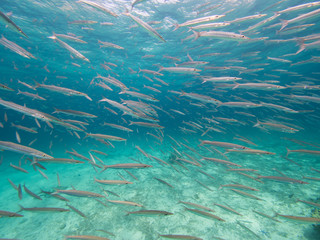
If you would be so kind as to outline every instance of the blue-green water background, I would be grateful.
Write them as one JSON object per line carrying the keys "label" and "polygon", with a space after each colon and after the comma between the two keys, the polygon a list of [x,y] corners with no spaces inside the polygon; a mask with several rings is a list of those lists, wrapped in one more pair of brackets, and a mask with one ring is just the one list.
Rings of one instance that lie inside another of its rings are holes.
{"label": "blue-green water background", "polygon": [[[200,138],[242,144],[233,138],[237,135],[247,137],[258,145],[257,149],[275,152],[276,156],[259,156],[229,155],[231,160],[249,168],[258,168],[262,175],[277,175],[271,168],[277,168],[292,177],[301,179],[302,175],[312,175],[309,167],[320,168],[318,156],[292,155],[293,159],[301,164],[302,169],[280,157],[286,154],[286,147],[293,149],[304,148],[286,139],[293,138],[319,145],[319,104],[293,101],[289,94],[316,96],[320,90],[295,90],[291,88],[279,91],[252,91],[217,88],[211,83],[203,83],[197,76],[165,73],[162,78],[169,86],[162,85],[160,93],[155,93],[142,86],[154,86],[139,73],[130,73],[129,67],[136,71],[143,69],[158,70],[160,65],[166,67],[174,66],[173,62],[162,55],[170,55],[188,61],[187,53],[195,60],[209,61],[208,66],[239,66],[255,69],[251,64],[271,63],[255,75],[244,74],[240,75],[247,82],[278,80],[280,85],[317,85],[319,63],[312,63],[293,66],[286,63],[272,62],[266,57],[280,57],[297,51],[299,41],[277,43],[265,41],[248,42],[208,39],[180,41],[193,33],[184,28],[173,31],[175,23],[181,23],[197,17],[195,8],[205,1],[146,1],[135,6],[132,13],[145,21],[162,21],[154,26],[167,42],[163,43],[152,37],[139,27],[132,27],[135,23],[128,17],[120,14],[131,7],[128,1],[108,1],[107,6],[120,16],[115,18],[76,1],[1,1],[0,10],[5,13],[12,12],[11,18],[30,38],[24,38],[2,24],[0,29],[3,36],[31,52],[37,59],[26,59],[0,46],[0,82],[16,90],[12,92],[1,91],[0,98],[51,114],[55,108],[84,111],[98,116],[88,127],[87,132],[108,134],[127,138],[126,143],[114,143],[115,148],[107,147],[92,139],[83,139],[84,135],[80,133],[81,139],[69,134],[65,128],[57,125],[52,129],[42,122],[37,135],[20,131],[21,144],[25,145],[37,138],[32,147],[58,157],[69,157],[64,151],[74,149],[85,156],[92,148],[109,153],[108,157],[101,157],[106,164],[131,162],[130,156],[150,164],[133,146],[138,145],[147,152],[168,161],[173,146],[182,151],[189,152],[186,148],[176,146],[168,135],[197,149],[201,155],[220,157],[197,147]],[[89,215],[88,220],[72,213],[41,214],[25,212],[23,219],[0,219],[1,237],[25,239],[63,239],[64,235],[81,234],[98,235],[95,229],[104,229],[117,233],[115,239],[157,239],[157,233],[177,233],[194,235],[208,239],[218,236],[227,239],[242,239],[251,235],[237,225],[235,217],[224,213],[228,223],[208,222],[202,218],[186,212],[177,202],[182,199],[210,205],[214,202],[227,203],[242,212],[248,227],[265,239],[315,239],[319,234],[312,225],[273,223],[251,213],[253,207],[272,216],[275,210],[287,215],[299,215],[310,216],[313,208],[295,204],[294,200],[298,198],[315,202],[320,197],[317,182],[306,185],[267,182],[263,186],[248,182],[261,189],[260,197],[266,197],[266,204],[236,196],[228,191],[218,191],[218,185],[238,181],[247,184],[247,180],[226,172],[224,167],[206,163],[203,169],[217,178],[215,183],[201,176],[192,165],[189,171],[181,169],[182,173],[178,173],[153,162],[154,168],[146,170],[132,170],[141,180],[130,186],[110,187],[112,191],[122,193],[122,200],[140,201],[149,209],[156,208],[176,212],[173,218],[145,218],[136,220],[132,217],[124,217],[126,211],[136,210],[129,207],[112,206],[108,209],[91,199],[72,199],[72,204],[80,208]],[[49,180],[45,179],[23,160],[22,165],[31,172],[25,175],[9,167],[10,162],[19,165],[20,155],[2,151],[3,160],[1,166],[1,209],[15,211],[19,209],[18,205],[65,206],[57,200],[47,198],[40,203],[25,194],[24,199],[19,201],[17,193],[5,179],[9,178],[17,184],[24,183],[38,194],[42,188],[53,191],[57,186],[56,175],[58,171],[63,185],[70,190],[72,185],[77,189],[101,192],[100,188],[93,182],[93,177],[119,179],[118,171],[108,170],[110,174],[99,175],[87,164],[83,166],[64,166],[48,165],[47,173]],[[138,89],[143,93],[152,95],[160,101],[154,104],[169,112],[174,118],[158,110],[160,125],[164,126],[164,139],[161,144],[146,132],[157,133],[153,130],[130,126],[135,131],[130,134],[101,125],[106,122],[128,126],[122,119],[136,121],[129,116],[123,115],[119,110],[117,116],[102,107],[110,105],[97,102],[104,97],[120,102],[121,98],[136,100],[125,94],[119,95],[120,90],[114,87],[112,93],[89,83],[97,74],[114,76],[128,86]],[[172,93],[167,90],[191,92],[207,95],[225,102],[243,99],[257,103],[264,102],[283,105],[298,111],[310,110],[314,112],[290,114],[266,108],[240,109],[222,107],[218,108],[209,104],[201,108],[190,104],[190,100]],[[220,15],[234,8],[220,22],[255,14],[278,1],[254,1],[227,1],[210,13]],[[34,81],[42,83],[46,77],[46,83],[74,89],[88,94],[94,101],[79,97],[67,96],[41,89],[36,90],[44,98],[48,101],[39,101],[17,94],[17,90],[31,91],[19,84],[18,80],[34,85]],[[204,117],[214,117],[234,118],[244,124],[221,123],[225,133],[210,132],[205,138],[200,136],[202,132],[195,134],[184,133],[179,127],[189,127],[183,123],[191,121],[202,124]],[[1,140],[16,142],[16,129],[10,126],[10,122],[36,128],[34,120],[28,116],[23,119],[21,114],[1,107],[0,118],[5,127],[0,129]],[[90,59],[90,63],[71,58],[69,53],[48,37],[55,33],[73,33],[89,44],[68,43]],[[252,38],[267,37],[271,39],[283,39],[296,38],[319,33],[319,17],[303,22],[316,24],[303,31],[295,34],[279,36],[275,32],[280,27],[269,29],[259,28],[259,34],[247,35]],[[268,133],[253,127],[257,120],[266,121],[271,119],[301,127],[299,132],[292,134],[272,131]],[[317,48],[286,57],[294,63],[310,59],[318,54]],[[239,70],[215,71],[199,67],[203,76],[239,76]],[[223,27],[222,31],[239,32],[263,19],[259,19]],[[307,1],[287,1],[265,12],[269,18],[276,11]],[[297,16],[311,10],[305,10],[282,15],[263,27]],[[99,47],[98,40],[111,42],[126,48],[122,50]],[[175,189],[171,190],[152,179],[153,175],[175,184]],[[86,25],[76,25],[67,23],[76,20],[95,20],[98,24]],[[198,179],[215,189],[212,193],[194,183],[194,179]],[[108,72],[99,65],[105,61],[119,65]],[[300,74],[298,77],[272,70],[283,69]],[[198,58],[207,53],[229,53],[224,55]],[[235,113],[242,110],[257,117],[252,118]],[[114,26],[101,26],[99,22],[113,22]],[[185,115],[176,114],[169,109],[181,110]],[[245,56],[258,50],[257,56]],[[281,78],[273,78],[263,74],[277,75]],[[8,117],[8,123],[3,120],[4,112]],[[151,58],[142,58],[146,55],[156,55]],[[235,59],[243,62],[227,62]],[[94,30],[81,29],[87,26]],[[269,237],[261,231],[269,232]],[[70,64],[77,63],[81,68]]]}

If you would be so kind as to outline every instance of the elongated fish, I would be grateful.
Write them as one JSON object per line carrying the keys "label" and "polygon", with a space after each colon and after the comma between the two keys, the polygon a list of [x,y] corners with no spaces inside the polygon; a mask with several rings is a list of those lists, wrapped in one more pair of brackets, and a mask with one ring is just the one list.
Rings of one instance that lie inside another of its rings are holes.
{"label": "elongated fish", "polygon": [[117,17],[118,17],[118,15],[105,7],[102,5],[92,1],[83,0],[79,0],[78,2],[86,4],[97,9],[102,11],[103,12],[107,13],[112,16]]}
{"label": "elongated fish", "polygon": [[105,196],[92,192],[87,191],[75,190],[61,190],[57,189],[56,192],[59,193],[65,194],[73,196],[82,197],[101,197],[105,198]]}
{"label": "elongated fish", "polygon": [[90,62],[89,59],[88,59],[78,51],[63,41],[58,38],[54,35],[52,36],[47,37],[54,40],[55,40],[64,48],[68,50],[71,54],[78,58],[88,62]]}
{"label": "elongated fish", "polygon": [[58,109],[55,108],[55,111],[52,113],[61,113],[69,115],[81,117],[92,118],[97,118],[97,116],[95,116],[95,115],[80,111],[73,110],[69,109],[66,110]]}
{"label": "elongated fish", "polygon": [[180,27],[189,26],[190,26],[202,23],[207,22],[213,21],[221,18],[225,16],[226,15],[214,15],[210,16],[207,16],[191,20],[185,22],[181,24],[177,24],[175,29],[174,30],[174,31]]}
{"label": "elongated fish", "polygon": [[18,144],[11,142],[4,141],[0,141],[0,149],[2,149],[20,153],[22,154],[29,155],[36,157],[43,158],[49,158],[47,159],[53,158],[53,157],[47,154],[32,148]]}
{"label": "elongated fish", "polygon": [[85,240],[111,240],[108,238],[102,237],[90,235],[68,235],[64,237],[66,238],[64,239],[70,239]]}
{"label": "elongated fish", "polygon": [[279,31],[283,30],[288,24],[296,22],[303,21],[306,19],[316,16],[319,16],[320,12],[320,9],[316,9],[316,10],[300,15],[292,19],[288,20],[282,20],[282,25]]}
{"label": "elongated fish", "polygon": [[232,32],[214,31],[205,31],[199,32],[193,31],[194,33],[195,40],[196,40],[200,37],[208,37],[221,39],[228,40],[232,40],[239,41],[248,40],[251,38],[244,36],[246,35],[239,34]]}
{"label": "elongated fish", "polygon": [[289,220],[296,222],[307,223],[311,224],[314,223],[320,223],[320,218],[310,217],[296,216],[286,215],[282,215],[277,213],[276,215],[286,219]]}
{"label": "elongated fish", "polygon": [[101,180],[94,178],[95,182],[102,183],[100,184],[113,185],[120,185],[133,184],[132,182],[121,180]]}
{"label": "elongated fish", "polygon": [[296,179],[291,178],[287,177],[275,176],[258,176],[258,179],[266,179],[278,181],[283,182],[294,183],[305,184],[309,184],[309,183]]}
{"label": "elongated fish", "polygon": [[14,52],[15,52],[20,55],[24,57],[29,59],[31,58],[36,59],[36,57],[34,56],[29,52],[15,43],[7,39],[3,36],[2,37],[0,40],[0,45],[1,43],[4,47],[8,48]]}
{"label": "elongated fish", "polygon": [[0,88],[1,90],[10,91],[15,91],[13,89],[8,87],[8,86],[5,85],[0,83]]}
{"label": "elongated fish", "polygon": [[98,134],[86,133],[86,137],[90,137],[98,139],[104,139],[112,141],[126,141],[126,139],[120,137],[108,135],[102,134]]}
{"label": "elongated fish", "polygon": [[108,169],[109,168],[123,169],[140,168],[148,168],[152,167],[151,165],[136,163],[123,163],[119,164],[109,165],[104,165],[104,170]]}
{"label": "elongated fish", "polygon": [[161,215],[165,216],[169,215],[173,215],[173,213],[165,211],[159,210],[138,210],[140,211],[128,212],[127,215],[139,215],[148,216]]}
{"label": "elongated fish", "polygon": [[217,216],[207,212],[196,209],[184,208],[187,210],[197,215],[208,218],[208,219],[219,220],[217,221],[225,222],[225,220]]}
{"label": "elongated fish", "polygon": [[113,200],[107,200],[108,202],[116,204],[120,204],[134,206],[142,207],[144,206],[140,204],[135,202],[129,201]]}
{"label": "elongated fish", "polygon": [[130,17],[139,25],[144,29],[152,36],[164,42],[166,42],[166,40],[158,33],[147,23],[143,21],[137,17],[133,15],[128,12],[127,12],[123,13],[123,14]]}
{"label": "elongated fish", "polygon": [[31,196],[39,200],[42,200],[42,198],[34,193],[30,190],[24,185],[23,186],[23,187],[26,193],[27,193]]}
{"label": "elongated fish", "polygon": [[76,164],[83,163],[85,162],[73,159],[61,158],[53,158],[49,159],[43,158],[39,158],[35,160],[35,162],[46,163],[50,163],[67,164]]}
{"label": "elongated fish", "polygon": [[165,235],[158,235],[164,238],[173,239],[182,239],[197,240],[201,240],[203,239],[198,237],[187,235],[180,235],[172,234],[169,234]]}
{"label": "elongated fish", "polygon": [[19,205],[21,210],[19,211],[24,211],[41,212],[67,212],[71,210],[68,209],[53,207],[38,207],[26,208],[20,205]]}
{"label": "elongated fish", "polygon": [[7,15],[0,11],[0,19],[12,29],[17,32],[23,35],[28,38],[28,36],[22,31],[20,27],[19,27],[8,17],[7,16]]}
{"label": "elongated fish", "polygon": [[205,210],[211,212],[215,212],[214,210],[208,207],[201,205],[190,202],[180,201],[178,202],[186,205],[189,205],[193,207]]}
{"label": "elongated fish", "polygon": [[23,217],[23,215],[15,213],[16,212],[12,212],[1,210],[0,211],[0,217]]}
{"label": "elongated fish", "polygon": [[85,93],[80,92],[75,90],[63,87],[55,86],[56,85],[51,85],[41,84],[37,83],[36,88],[43,88],[48,90],[51,91],[63,94],[69,96],[81,96],[86,98],[91,101],[93,100]]}

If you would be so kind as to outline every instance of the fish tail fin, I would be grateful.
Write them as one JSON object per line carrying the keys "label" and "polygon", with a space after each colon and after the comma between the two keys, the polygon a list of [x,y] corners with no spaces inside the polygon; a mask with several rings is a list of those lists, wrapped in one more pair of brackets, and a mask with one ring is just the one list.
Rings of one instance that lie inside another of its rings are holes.
{"label": "fish tail fin", "polygon": [[306,48],[306,44],[302,43],[301,45],[300,43],[300,47],[299,50],[295,53],[296,55],[305,50]]}
{"label": "fish tail fin", "polygon": [[183,91],[180,92],[182,93],[178,96],[185,96],[187,94]]}
{"label": "fish tail fin", "polygon": [[159,65],[159,69],[158,72],[160,72],[165,68],[163,66]]}
{"label": "fish tail fin", "polygon": [[40,83],[36,82],[38,81],[33,80],[35,83],[36,84],[35,89],[39,87],[40,87]]}
{"label": "fish tail fin", "polygon": [[85,133],[85,135],[83,139],[85,139],[89,137],[89,133]]}
{"label": "fish tail fin", "polygon": [[288,20],[280,20],[281,22],[281,27],[279,31],[279,32],[287,26],[289,22]]}
{"label": "fish tail fin", "polygon": [[287,152],[286,156],[287,158],[290,153],[290,149],[289,149],[286,147]]}
{"label": "fish tail fin", "polygon": [[256,127],[260,126],[261,122],[257,119],[257,123],[252,127]]}
{"label": "fish tail fin", "polygon": [[173,31],[175,31],[180,27],[179,24],[174,24],[175,27]]}
{"label": "fish tail fin", "polygon": [[24,210],[25,209],[22,205],[18,204],[20,209],[19,210],[18,212],[20,212]]}
{"label": "fish tail fin", "polygon": [[234,87],[231,89],[235,89],[239,87],[239,84],[237,82]]}
{"label": "fish tail fin", "polygon": [[201,35],[199,34],[201,33],[193,30],[192,30],[194,34],[194,38],[195,36],[194,40],[197,40]]}

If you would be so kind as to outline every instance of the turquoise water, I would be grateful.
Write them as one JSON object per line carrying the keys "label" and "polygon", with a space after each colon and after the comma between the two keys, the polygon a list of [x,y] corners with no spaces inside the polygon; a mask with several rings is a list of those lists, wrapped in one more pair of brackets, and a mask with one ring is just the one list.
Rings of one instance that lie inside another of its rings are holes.
{"label": "turquoise water", "polygon": [[[116,14],[118,18],[80,1],[1,1],[0,8],[28,37],[23,36],[6,21],[0,24],[1,35],[5,38],[31,53],[35,57],[24,57],[1,44],[0,49],[0,82],[14,91],[0,90],[1,99],[55,116],[61,120],[69,119],[85,122],[80,125],[72,123],[83,130],[77,132],[50,119],[49,124],[19,112],[12,108],[0,107],[0,140],[25,146],[44,152],[56,158],[78,158],[65,151],[74,151],[90,159],[82,164],[41,163],[46,169],[34,165],[36,158],[11,151],[1,151],[0,180],[0,210],[20,213],[23,217],[0,217],[0,239],[62,239],[71,235],[87,235],[119,240],[140,240],[161,239],[161,235],[188,235],[207,240],[216,239],[320,239],[319,210],[313,205],[296,201],[300,200],[320,204],[319,185],[320,176],[319,103],[319,24],[320,16],[316,11],[312,17],[306,14],[318,10],[320,5],[289,11],[291,7],[303,4],[309,1],[143,1],[132,8],[130,1],[95,1]],[[66,202],[45,194],[41,190],[52,192],[72,189],[102,194],[105,198],[93,198],[61,195],[69,200],[69,204],[84,213],[86,218],[67,207]],[[114,77],[128,87],[128,91],[145,94],[159,101],[150,101],[132,96],[119,87],[95,77],[99,74],[104,77]],[[38,87],[37,83],[62,87],[85,93],[92,101],[82,96],[66,95]],[[153,167],[140,169],[120,169],[109,168],[101,173],[102,166],[122,163],[144,163]],[[78,57],[57,40],[47,38],[56,34],[64,34],[85,41],[81,43],[57,36],[59,40],[66,43],[90,61]],[[126,9],[134,16],[149,24],[166,42],[152,35],[126,15]],[[179,27],[176,31],[176,25],[211,15],[226,15],[214,21]],[[104,134],[123,138],[127,141],[105,140],[105,144],[86,136],[86,133]],[[52,207],[69,209],[69,212],[50,212],[20,211],[19,204],[25,208]],[[83,111],[98,117],[88,118],[54,113],[55,109]],[[242,184],[260,191],[235,188],[262,200],[232,192],[231,187],[220,187],[227,184]],[[7,179],[18,185],[24,185],[43,200],[34,199],[22,188],[22,200]],[[214,209],[214,213],[200,208],[204,213],[197,214],[185,208],[196,209],[179,201],[190,202]],[[228,26],[190,31],[190,27],[222,21]],[[94,182],[94,178],[102,180],[126,180],[133,183],[124,185],[104,185]],[[158,210],[173,213],[168,215],[127,214],[138,210]],[[131,108],[126,114],[109,102],[99,102],[103,97]],[[223,147],[213,143],[201,145],[204,140],[243,145],[241,149],[235,146]],[[133,121],[161,125],[163,129],[149,128],[129,123]],[[215,77],[236,77],[241,79],[228,81],[203,81]],[[112,203],[107,200],[132,201],[143,207]],[[277,215],[313,218],[308,222],[288,219]],[[222,31],[223,38],[202,36],[211,31]],[[119,125],[133,130],[129,132],[109,127],[104,122]],[[236,18],[265,14],[258,18],[235,22]],[[213,104],[192,94],[199,94],[219,101]],[[18,91],[37,94],[47,100],[31,98]],[[283,22],[300,16],[306,19],[292,21],[280,31]],[[34,129],[37,133],[25,132],[11,123]],[[270,154],[247,154],[246,149],[266,151]],[[112,43],[124,48],[104,47],[97,41]],[[205,160],[204,156],[224,160],[224,164]],[[259,176],[285,177],[279,181],[264,179]],[[215,205],[217,203],[234,209],[239,215]],[[128,100],[136,101],[140,109],[122,102]],[[14,169],[10,164],[23,167],[28,173]],[[279,16],[269,22],[261,22],[280,12]],[[276,90],[269,85],[253,87],[255,83],[276,85]],[[184,67],[177,73],[168,67]],[[230,106],[229,102],[242,103],[240,107]],[[249,102],[257,106],[249,108],[242,102]],[[258,23],[262,24],[249,31],[243,31]],[[112,90],[101,88],[100,83],[108,85]],[[220,221],[205,213],[210,213],[224,220]],[[249,177],[228,168],[239,169]],[[295,179],[309,184],[292,183]],[[262,216],[253,211],[264,213],[270,217]],[[108,155],[92,152],[96,149]],[[137,147],[141,148],[148,156],[143,155]],[[20,82],[35,87],[30,89]],[[187,74],[193,68],[199,71]],[[287,153],[287,149],[300,151]],[[89,23],[73,21],[95,21]],[[156,161],[152,156],[165,162]]]}

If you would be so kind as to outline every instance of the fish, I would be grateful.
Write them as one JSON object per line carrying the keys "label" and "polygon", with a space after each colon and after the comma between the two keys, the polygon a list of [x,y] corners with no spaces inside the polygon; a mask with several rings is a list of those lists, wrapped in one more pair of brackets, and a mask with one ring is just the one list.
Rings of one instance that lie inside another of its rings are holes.
{"label": "fish", "polygon": [[165,181],[159,178],[155,177],[153,178],[160,182],[172,188],[174,188],[172,185]]}
{"label": "fish", "polygon": [[92,192],[87,191],[75,190],[63,190],[57,189],[56,192],[59,193],[60,193],[73,196],[82,197],[99,197],[106,198],[103,195]]}
{"label": "fish", "polygon": [[153,123],[141,122],[134,122],[130,121],[129,125],[135,125],[143,127],[152,128],[159,129],[163,129],[164,127],[158,124]]}
{"label": "fish", "polygon": [[233,32],[214,31],[207,31],[197,32],[193,30],[193,35],[195,39],[196,40],[201,37],[207,37],[220,39],[229,40],[241,41],[250,40],[250,38],[244,35],[235,33]]}
{"label": "fish", "polygon": [[237,18],[233,20],[227,22],[230,24],[237,23],[250,20],[257,19],[268,15],[266,14],[255,14],[257,15],[253,15]]}
{"label": "fish", "polygon": [[67,209],[54,207],[38,207],[26,208],[20,205],[19,204],[20,208],[20,211],[24,211],[41,212],[68,212],[71,210]]}
{"label": "fish", "polygon": [[262,150],[252,149],[226,149],[226,152],[242,153],[249,154],[261,154],[272,155],[276,155],[276,153],[266,151]]}
{"label": "fish", "polygon": [[209,219],[218,220],[218,221],[225,222],[225,220],[217,216],[207,212],[195,209],[186,208],[184,209],[200,216],[205,217]]}
{"label": "fish", "polygon": [[277,222],[281,222],[279,220],[275,219],[275,218],[261,212],[255,211],[257,210],[251,210],[254,212],[262,216],[270,219]]}
{"label": "fish", "polygon": [[250,148],[237,144],[236,144],[225,142],[212,141],[206,140],[202,140],[200,144],[200,146],[205,145],[210,145],[217,146],[225,148],[229,148],[234,149],[232,148],[241,149],[248,149]]}
{"label": "fish", "polygon": [[13,212],[6,211],[2,210],[0,210],[0,217],[23,217],[23,215]]}
{"label": "fish", "polygon": [[73,159],[61,158],[53,158],[49,159],[45,158],[38,158],[34,161],[33,165],[35,163],[50,163],[67,164],[78,164],[83,163],[85,162]]}
{"label": "fish", "polygon": [[179,201],[179,203],[180,203],[191,206],[197,208],[205,210],[211,212],[215,212],[214,210],[208,207],[197,204],[191,202]]}
{"label": "fish", "polygon": [[4,47],[9,48],[9,49],[23,57],[30,59],[31,58],[35,59],[37,58],[28,51],[23,48],[15,43],[9,40],[2,35],[1,39],[0,40],[0,45],[1,43]]}
{"label": "fish", "polygon": [[54,33],[54,35],[60,37],[60,38],[64,38],[71,41],[79,43],[87,44],[87,42],[80,39],[76,37],[70,35],[60,34]]}
{"label": "fish", "polygon": [[140,211],[127,212],[126,216],[127,215],[134,215],[151,216],[164,216],[173,215],[173,213],[165,211],[159,210],[138,210]]}
{"label": "fish", "polygon": [[17,192],[18,190],[18,196],[21,201],[23,196],[22,194],[22,191],[21,184],[19,184],[18,187]]}
{"label": "fish", "polygon": [[287,25],[293,23],[306,20],[306,19],[316,16],[318,16],[320,12],[320,9],[315,9],[317,10],[314,10],[310,12],[308,12],[304,14],[302,14],[292,19],[288,20],[282,20],[281,23],[281,27],[279,31],[283,30]]}
{"label": "fish", "polygon": [[83,55],[78,51],[63,41],[56,37],[58,36],[54,35],[52,36],[47,37],[54,40],[55,40],[64,48],[67,50],[73,55],[78,58],[83,60],[87,62],[90,62],[90,60]]}
{"label": "fish", "polygon": [[308,223],[310,224],[315,223],[320,223],[320,218],[310,217],[297,216],[287,215],[282,215],[278,213],[276,213],[276,216],[279,216],[287,220],[294,221],[292,222]]}
{"label": "fish", "polygon": [[113,185],[120,185],[133,184],[132,182],[121,180],[101,180],[94,178],[95,182],[102,183],[100,184]]}
{"label": "fish", "polygon": [[66,234],[65,239],[71,239],[86,240],[111,240],[108,238],[102,237],[90,235],[67,235]]}
{"label": "fish", "polygon": [[153,167],[152,165],[137,163],[123,163],[119,164],[109,165],[105,165],[103,166],[104,170],[103,171],[109,168],[122,169],[128,169],[145,168],[149,168]]}
{"label": "fish", "polygon": [[102,5],[98,3],[92,1],[82,0],[78,0],[77,2],[86,4],[92,7],[102,11],[103,12],[107,13],[112,16],[114,17],[118,17],[118,15],[105,7]]}
{"label": "fish", "polygon": [[175,239],[183,239],[198,240],[202,240],[202,238],[197,237],[189,235],[183,235],[171,234],[168,234],[164,235],[158,235],[164,238]]}
{"label": "fish", "polygon": [[174,31],[181,27],[190,26],[206,22],[214,21],[221,18],[225,16],[226,15],[210,15],[212,16],[207,16],[191,20],[185,22],[181,24],[176,24],[176,26],[174,30],[172,31]]}
{"label": "fish", "polygon": [[112,141],[126,141],[126,139],[120,137],[108,135],[102,134],[100,134],[86,133],[86,136],[84,137],[89,137],[99,139],[104,139]]}
{"label": "fish", "polygon": [[130,205],[131,206],[143,207],[144,206],[140,204],[135,202],[129,201],[113,200],[106,200],[109,202],[116,204]]}
{"label": "fish", "polygon": [[160,66],[159,72],[161,71],[165,71],[173,73],[191,74],[195,74],[197,75],[202,70],[200,69],[188,67],[166,67]]}
{"label": "fish", "polygon": [[287,177],[275,176],[262,176],[260,175],[256,178],[261,179],[266,179],[278,181],[283,182],[294,183],[305,184],[309,184],[309,183],[296,179],[291,178]]}
{"label": "fish", "polygon": [[224,185],[220,185],[219,189],[221,189],[223,187],[229,187],[236,188],[240,188],[253,191],[259,191],[258,189],[250,187],[251,186],[248,186],[240,184],[226,184]]}
{"label": "fish", "polygon": [[5,85],[0,83],[0,89],[2,90],[9,91],[13,91],[15,90]]}
{"label": "fish", "polygon": [[63,87],[61,87],[53,85],[48,85],[36,83],[36,88],[43,88],[48,90],[51,91],[63,94],[69,96],[81,96],[86,98],[91,101],[93,100],[85,93],[80,92],[75,90]]}
{"label": "fish", "polygon": [[16,152],[23,154],[41,158],[53,158],[53,157],[47,154],[35,149],[25,146],[11,142],[5,141],[0,141],[0,149]]}
{"label": "fish", "polygon": [[320,1],[314,1],[316,2],[311,2],[298,5],[291,7],[289,7],[283,10],[278,11],[277,13],[281,14],[290,12],[300,10],[306,8],[315,7],[320,5]]}
{"label": "fish", "polygon": [[118,45],[108,42],[103,42],[99,40],[98,39],[98,43],[103,44],[99,46],[104,48],[105,47],[118,49],[123,50],[124,48]]}
{"label": "fish", "polygon": [[68,206],[70,208],[78,214],[83,217],[86,218],[86,215],[82,212],[76,208],[68,204],[65,205]]}
{"label": "fish", "polygon": [[3,22],[10,27],[10,28],[26,37],[27,39],[28,37],[21,29],[21,28],[16,25],[7,15],[0,11],[0,18],[2,22]]}
{"label": "fish", "polygon": [[143,21],[139,18],[133,15],[127,11],[123,13],[123,14],[129,17],[133,20],[140,26],[145,30],[152,36],[158,39],[163,42],[166,42],[166,40],[157,32],[147,23]]}
{"label": "fish", "polygon": [[223,164],[235,166],[239,167],[243,167],[241,165],[228,161],[220,159],[207,157],[203,157],[203,161],[204,160],[210,161]]}
{"label": "fish", "polygon": [[286,157],[287,156],[291,153],[296,153],[309,154],[316,155],[320,155],[320,151],[314,150],[301,149],[291,150],[287,148],[287,153]]}
{"label": "fish", "polygon": [[297,198],[296,202],[301,202],[306,204],[317,208],[320,209],[320,204],[319,203],[309,202],[311,201],[306,201],[298,199]]}
{"label": "fish", "polygon": [[55,107],[55,111],[52,113],[61,113],[63,114],[75,116],[89,118],[97,118],[97,116],[95,115],[80,111],[78,111],[70,109],[56,109]]}
{"label": "fish", "polygon": [[218,206],[226,210],[241,216],[244,216],[233,209],[227,206],[222,205],[220,204],[214,203],[214,205]]}
{"label": "fish", "polygon": [[253,195],[236,189],[230,189],[233,191],[241,195],[254,199],[258,200],[262,200],[262,199],[257,197]]}
{"label": "fish", "polygon": [[23,186],[23,187],[26,193],[27,193],[31,196],[39,200],[42,200],[42,198],[34,193],[30,190],[24,185]]}

